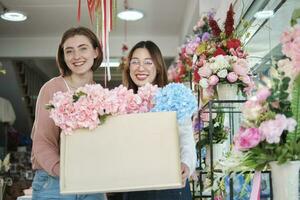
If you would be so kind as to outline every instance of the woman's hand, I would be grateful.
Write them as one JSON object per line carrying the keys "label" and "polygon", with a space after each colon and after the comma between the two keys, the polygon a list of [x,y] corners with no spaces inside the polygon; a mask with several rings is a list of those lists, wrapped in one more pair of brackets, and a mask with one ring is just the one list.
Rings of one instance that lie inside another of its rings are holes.
{"label": "woman's hand", "polygon": [[183,187],[185,187],[186,181],[190,173],[190,169],[189,168],[185,163],[181,163],[181,168],[182,182]]}

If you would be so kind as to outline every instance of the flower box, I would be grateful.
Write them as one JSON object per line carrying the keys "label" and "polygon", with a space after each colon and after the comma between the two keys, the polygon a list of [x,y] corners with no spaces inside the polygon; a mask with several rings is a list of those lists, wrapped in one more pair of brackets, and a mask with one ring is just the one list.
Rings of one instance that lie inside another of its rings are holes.
{"label": "flower box", "polygon": [[61,194],[82,193],[111,192],[132,191],[175,188],[181,187],[181,183],[179,138],[177,126],[176,112],[157,112],[155,113],[133,114],[108,117],[104,123],[91,131],[87,129],[79,129],[74,131],[72,135],[61,134],[61,138],[60,185]]}

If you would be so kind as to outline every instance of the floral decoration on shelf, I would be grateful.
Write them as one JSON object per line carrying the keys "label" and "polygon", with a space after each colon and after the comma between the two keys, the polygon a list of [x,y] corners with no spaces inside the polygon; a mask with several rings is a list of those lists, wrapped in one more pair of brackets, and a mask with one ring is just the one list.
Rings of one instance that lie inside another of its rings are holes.
{"label": "floral decoration on shelf", "polygon": [[172,65],[169,69],[169,79],[170,81],[179,82],[187,82],[191,80],[192,78],[197,82],[199,81],[199,77],[198,73],[194,73],[194,69],[193,62],[195,62],[194,52],[195,53],[196,52],[197,48],[201,42],[203,42],[208,41],[211,36],[211,30],[208,21],[209,18],[214,16],[215,14],[216,13],[212,11],[207,14],[206,14],[201,17],[193,28],[193,35],[189,36],[186,40],[185,44],[182,45],[179,49],[179,51],[177,60],[174,65]]}
{"label": "floral decoration on shelf", "polygon": [[254,97],[250,98],[244,105],[243,112],[244,122],[234,140],[234,147],[238,150],[243,152],[242,165],[246,166],[252,169],[261,170],[271,161],[278,161],[279,164],[294,160],[300,160],[300,90],[300,79],[299,72],[300,66],[298,62],[300,58],[299,48],[300,34],[300,26],[294,26],[290,31],[284,32],[281,38],[283,53],[289,58],[278,61],[276,66],[270,70],[270,79],[266,81],[266,86],[261,88]]}
{"label": "floral decoration on shelf", "polygon": [[[281,39],[283,53],[288,57],[278,61],[276,65],[270,68],[268,77],[262,77],[261,82],[255,95],[251,96],[244,104],[242,108],[242,121],[239,131],[235,135],[233,148],[224,159],[221,159],[218,164],[222,171],[214,173],[215,178],[209,189],[212,189],[219,194],[226,193],[223,186],[226,184],[228,177],[235,177],[243,175],[246,179],[242,181],[242,188],[239,190],[237,199],[259,199],[260,185],[259,171],[267,169],[272,161],[276,161],[280,165],[292,161],[296,161],[300,160],[300,92],[300,65],[295,62],[299,57],[299,48],[295,48],[300,38],[300,27],[296,26],[282,34]],[[250,183],[252,185],[251,196],[248,187]],[[256,171],[254,175],[250,173]]]}
{"label": "floral decoration on shelf", "polygon": [[247,53],[243,49],[243,45],[240,39],[240,35],[234,28],[234,13],[232,5],[230,5],[225,22],[223,32],[217,22],[213,17],[214,16],[209,17],[208,21],[211,31],[211,37],[206,41],[201,41],[194,52],[194,56],[196,56],[194,67],[194,81],[209,94],[209,98],[212,99],[217,85],[222,83],[231,84],[237,84],[243,94],[250,94],[254,86],[251,76],[249,65],[247,61]]}
{"label": "floral decoration on shelf", "polygon": [[50,117],[54,120],[55,124],[61,128],[66,134],[71,134],[73,130],[81,128],[88,128],[91,130],[104,123],[107,116],[112,116],[136,113],[154,112],[173,111],[177,111],[177,118],[178,122],[181,122],[187,118],[190,118],[197,109],[197,104],[196,99],[191,90],[187,88],[183,85],[178,83],[171,83],[163,88],[159,88],[155,85],[147,84],[144,86],[139,88],[136,94],[122,85],[111,90],[104,88],[100,84],[87,85],[79,88],[74,92],[59,92],[55,93],[52,100],[46,106],[50,111]]}
{"label": "floral decoration on shelf", "polygon": [[206,111],[205,111],[201,113],[200,118],[203,124],[202,129],[200,129],[201,133],[201,138],[200,143],[197,143],[197,145],[199,148],[199,149],[204,146],[210,144],[209,133],[209,128],[210,130],[209,123],[213,126],[212,139],[213,144],[219,144],[224,142],[228,137],[229,131],[229,127],[224,126],[224,121],[225,115],[222,111],[218,111],[217,114],[213,114],[212,116],[212,120],[213,121],[209,122],[209,113]]}

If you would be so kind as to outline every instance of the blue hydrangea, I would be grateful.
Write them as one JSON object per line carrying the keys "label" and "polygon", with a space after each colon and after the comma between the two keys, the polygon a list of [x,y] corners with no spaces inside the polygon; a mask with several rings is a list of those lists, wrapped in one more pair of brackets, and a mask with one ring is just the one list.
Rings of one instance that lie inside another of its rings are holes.
{"label": "blue hydrangea", "polygon": [[182,84],[178,83],[171,83],[166,86],[158,91],[155,96],[154,99],[154,106],[151,111],[153,112],[174,111],[177,113],[177,119],[179,123],[181,123],[188,118],[191,118],[193,114],[197,111],[197,101],[192,91]]}

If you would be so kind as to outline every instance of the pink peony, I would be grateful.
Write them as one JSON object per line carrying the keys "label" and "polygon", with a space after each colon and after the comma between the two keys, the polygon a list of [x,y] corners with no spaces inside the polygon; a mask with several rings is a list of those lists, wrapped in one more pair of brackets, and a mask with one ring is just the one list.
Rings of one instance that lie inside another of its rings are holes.
{"label": "pink peony", "polygon": [[217,84],[219,81],[219,80],[218,76],[214,75],[213,75],[209,77],[208,81],[209,85],[213,86]]}
{"label": "pink peony", "polygon": [[285,115],[279,114],[277,114],[274,120],[270,120],[262,122],[260,125],[259,129],[262,135],[262,140],[266,139],[267,142],[271,144],[274,143],[278,143],[280,142],[280,138],[284,130],[291,131],[291,132],[295,130],[296,125],[296,121],[294,119],[290,118],[286,118]]}
{"label": "pink peony", "polygon": [[235,147],[236,148],[241,151],[244,151],[255,147],[260,143],[261,139],[261,135],[258,128],[245,128],[241,127],[238,132],[234,139],[234,143]]}
{"label": "pink peony", "polygon": [[208,64],[204,64],[204,66],[199,68],[198,72],[201,77],[203,77],[207,78],[211,76],[212,75],[212,71]]}
{"label": "pink peony", "polygon": [[248,61],[247,63],[246,59],[242,59],[238,58],[238,59],[233,65],[233,71],[238,75],[242,76],[246,76],[249,72]]}
{"label": "pink peony", "polygon": [[227,76],[227,80],[231,83],[233,83],[237,81],[238,77],[236,73],[234,72],[230,72]]}

